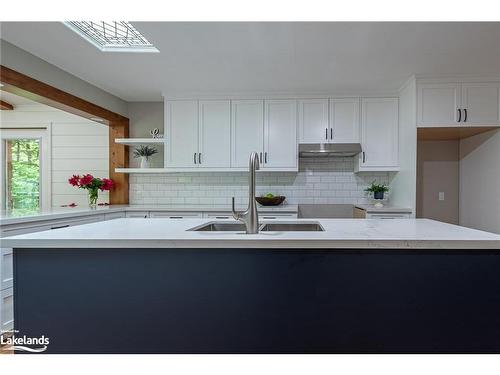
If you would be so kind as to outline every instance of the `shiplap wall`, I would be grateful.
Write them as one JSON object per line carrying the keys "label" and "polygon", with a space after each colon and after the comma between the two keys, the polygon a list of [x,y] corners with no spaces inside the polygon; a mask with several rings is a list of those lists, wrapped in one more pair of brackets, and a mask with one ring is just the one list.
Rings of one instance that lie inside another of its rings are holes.
{"label": "shiplap wall", "polygon": [[[70,186],[67,181],[72,174],[79,174],[90,173],[97,177],[109,177],[108,156],[109,151],[108,138],[108,127],[104,125],[46,106],[38,105],[18,105],[14,111],[2,111],[1,124],[8,127],[22,126],[47,126],[47,131],[51,133],[51,202],[53,207],[58,207],[66,204],[75,203],[80,206],[88,204],[86,191]],[[109,193],[99,192],[99,203],[109,202]]]}

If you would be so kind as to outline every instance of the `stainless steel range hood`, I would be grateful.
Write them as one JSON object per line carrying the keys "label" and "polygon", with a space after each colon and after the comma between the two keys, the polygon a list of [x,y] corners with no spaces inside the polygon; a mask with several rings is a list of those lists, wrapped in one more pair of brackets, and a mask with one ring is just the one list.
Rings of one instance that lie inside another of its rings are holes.
{"label": "stainless steel range hood", "polygon": [[336,144],[330,143],[319,143],[311,144],[299,144],[299,157],[351,157],[359,154],[362,150],[360,143],[340,143]]}

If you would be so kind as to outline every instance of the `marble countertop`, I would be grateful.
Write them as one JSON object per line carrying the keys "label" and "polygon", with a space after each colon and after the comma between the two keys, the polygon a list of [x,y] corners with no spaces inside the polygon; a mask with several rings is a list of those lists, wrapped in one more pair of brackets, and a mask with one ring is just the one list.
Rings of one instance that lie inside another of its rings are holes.
{"label": "marble countertop", "polygon": [[387,220],[365,219],[293,219],[275,220],[271,222],[319,222],[326,231],[320,232],[262,232],[258,234],[248,235],[242,232],[197,232],[189,229],[214,221],[209,219],[187,219],[179,220],[157,219],[117,219],[108,221],[4,238],[2,246],[17,248],[177,248],[257,248],[268,249],[313,248],[336,249],[356,248],[391,249],[435,249],[439,248],[452,249],[468,248],[477,249],[500,249],[500,235],[444,223],[427,219],[397,219]]}
{"label": "marble countertop", "polygon": [[384,207],[375,207],[374,205],[364,204],[356,204],[355,207],[364,210],[369,213],[373,212],[386,213],[412,213],[412,209],[411,208],[395,206],[387,205],[382,206]]}
{"label": "marble countertop", "polygon": [[[0,225],[7,225],[33,222],[38,221],[69,218],[81,216],[131,211],[155,211],[190,212],[231,212],[231,206],[227,205],[111,205],[109,206],[98,206],[93,209],[85,206],[67,207],[56,207],[41,211],[2,211],[0,214]],[[264,206],[258,205],[259,212],[272,212],[297,213],[298,209],[298,205],[292,205],[284,204],[279,206]],[[247,207],[237,206],[237,210],[243,210]]]}

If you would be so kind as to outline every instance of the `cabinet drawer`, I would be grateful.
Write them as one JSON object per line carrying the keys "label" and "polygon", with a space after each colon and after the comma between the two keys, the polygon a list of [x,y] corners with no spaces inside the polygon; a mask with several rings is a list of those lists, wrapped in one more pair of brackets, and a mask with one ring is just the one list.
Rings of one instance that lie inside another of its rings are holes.
{"label": "cabinet drawer", "polygon": [[74,218],[51,220],[49,220],[38,222],[10,225],[2,229],[1,237],[3,237],[33,233],[43,231],[56,229],[102,221],[104,219],[104,215],[92,215],[82,216]]}
{"label": "cabinet drawer", "polygon": [[13,252],[11,248],[1,248],[0,261],[0,290],[2,290],[13,287]]}
{"label": "cabinet drawer", "polygon": [[147,211],[129,211],[131,212],[126,212],[126,218],[148,218],[149,216],[149,212]]}
{"label": "cabinet drawer", "polygon": [[225,211],[227,212],[208,212],[203,215],[205,218],[218,219],[234,219],[232,215],[232,213]]}
{"label": "cabinet drawer", "polygon": [[297,218],[297,214],[295,213],[259,213],[259,219],[264,220],[271,220],[289,218]]}
{"label": "cabinet drawer", "polygon": [[202,218],[202,213],[200,212],[183,212],[161,211],[151,211],[150,213],[150,217],[153,218],[166,218],[177,219],[198,218]]}
{"label": "cabinet drawer", "polygon": [[410,214],[406,213],[367,213],[366,216],[367,219],[406,219],[410,217]]}
{"label": "cabinet drawer", "polygon": [[125,218],[126,216],[125,212],[117,212],[115,213],[109,213],[104,215],[104,220],[111,220],[121,218]]}
{"label": "cabinet drawer", "polygon": [[1,291],[0,294],[0,330],[5,331],[9,331],[14,329],[14,301],[13,288],[9,288]]}

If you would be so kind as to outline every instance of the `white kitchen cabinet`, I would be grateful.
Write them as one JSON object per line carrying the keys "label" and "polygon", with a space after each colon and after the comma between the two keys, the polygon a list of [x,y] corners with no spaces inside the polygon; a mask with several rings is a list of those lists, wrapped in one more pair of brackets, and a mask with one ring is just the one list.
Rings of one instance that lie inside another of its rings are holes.
{"label": "white kitchen cabinet", "polygon": [[260,212],[259,210],[259,219],[262,220],[273,220],[289,218],[297,218],[297,213],[288,213],[264,212]]}
{"label": "white kitchen cabinet", "polygon": [[115,213],[110,213],[104,214],[104,220],[110,220],[122,218],[125,218],[126,216],[125,212],[113,212]]}
{"label": "white kitchen cabinet", "polygon": [[299,138],[299,143],[325,143],[329,141],[329,103],[328,99],[303,99],[298,101],[298,116]]}
{"label": "white kitchen cabinet", "polygon": [[149,211],[127,211],[126,214],[126,218],[149,218]]}
{"label": "white kitchen cabinet", "polygon": [[190,211],[184,212],[162,211],[150,211],[149,213],[149,217],[152,218],[162,218],[179,219],[198,218],[202,218],[202,213],[200,212],[196,212]]}
{"label": "white kitchen cabinet", "polygon": [[261,100],[235,100],[231,102],[231,167],[240,168],[248,168],[249,157],[252,152],[263,153],[264,133],[264,102]]}
{"label": "white kitchen cabinet", "polygon": [[362,151],[358,157],[355,172],[370,171],[385,171],[398,170],[398,123],[399,119],[397,98],[361,98],[361,139]]}
{"label": "white kitchen cabinet", "polygon": [[360,143],[360,119],[359,110],[360,102],[359,98],[332,98],[330,101],[330,105],[329,126],[330,124],[329,136],[330,143]]}
{"label": "white kitchen cabinet", "polygon": [[14,297],[13,288],[11,288],[0,291],[0,331],[10,331],[14,329]]}
{"label": "white kitchen cabinet", "polygon": [[0,251],[0,290],[2,290],[13,287],[13,250],[10,248],[1,248]]}
{"label": "white kitchen cabinet", "polygon": [[417,108],[417,127],[454,127],[477,126],[500,126],[500,82],[455,82],[453,83],[422,83],[418,85]]}
{"label": "white kitchen cabinet", "polygon": [[231,133],[230,100],[205,100],[199,102],[199,131],[198,164],[200,168],[230,168],[231,150],[230,144],[231,140]]}
{"label": "white kitchen cabinet", "polygon": [[463,111],[463,125],[470,126],[500,125],[500,82],[494,82],[492,83],[463,83],[461,93],[461,107]]}
{"label": "white kitchen cabinet", "polygon": [[298,156],[297,147],[297,105],[295,100],[266,100],[264,114],[264,153],[261,159],[261,165],[264,169],[269,168],[296,168]]}
{"label": "white kitchen cabinet", "polygon": [[180,100],[178,101],[166,101],[165,106],[165,127],[167,140],[167,144],[165,152],[165,166],[168,167],[196,168],[198,161],[198,101],[196,100]]}

